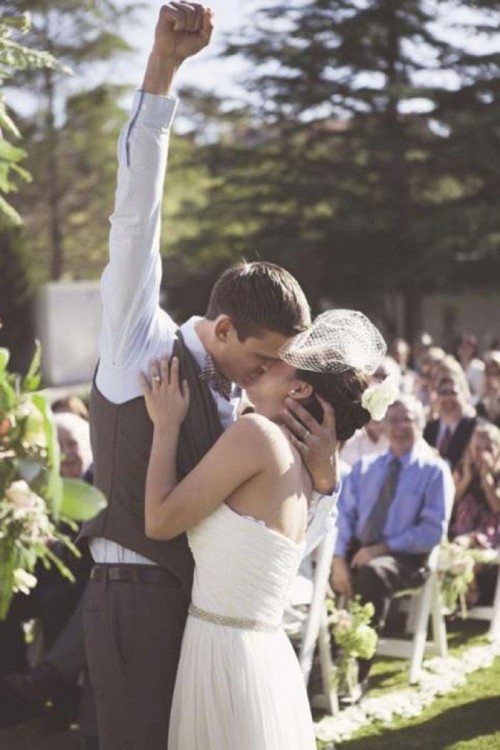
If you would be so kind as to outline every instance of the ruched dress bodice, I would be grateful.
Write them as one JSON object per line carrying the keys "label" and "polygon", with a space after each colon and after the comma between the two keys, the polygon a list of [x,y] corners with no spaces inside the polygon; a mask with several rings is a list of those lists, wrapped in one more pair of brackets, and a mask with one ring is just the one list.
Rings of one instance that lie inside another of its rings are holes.
{"label": "ruched dress bodice", "polygon": [[240,515],[224,504],[213,513],[188,532],[188,539],[195,561],[195,571],[192,598],[193,604],[203,610],[234,618],[253,619],[259,622],[280,625],[288,591],[300,564],[303,547],[282,534],[268,528],[264,524]]}
{"label": "ruched dress bodice", "polygon": [[185,629],[172,706],[168,750],[312,750],[316,747],[310,710],[303,678],[294,652],[281,624],[289,588],[298,570],[304,546],[252,519],[242,516],[224,504],[188,532],[188,539],[195,561],[195,571],[190,612]]}

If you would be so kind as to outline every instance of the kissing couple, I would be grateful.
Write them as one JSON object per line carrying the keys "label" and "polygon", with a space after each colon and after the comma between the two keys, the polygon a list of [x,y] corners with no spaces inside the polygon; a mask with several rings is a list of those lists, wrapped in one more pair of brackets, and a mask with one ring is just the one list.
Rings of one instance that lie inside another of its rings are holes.
{"label": "kissing couple", "polygon": [[[170,91],[178,66],[209,44],[213,26],[213,12],[197,3],[169,2],[161,8],[144,80],[120,137],[117,193],[109,238],[109,260],[101,280],[103,314],[99,361],[90,400],[95,483],[107,496],[108,506],[82,529],[94,560],[85,600],[84,621],[87,659],[96,701],[100,750],[314,750],[315,742],[305,687],[294,652],[280,625],[289,586],[302,559],[318,544],[334,520],[338,493],[337,444],[369,421],[370,413],[362,404],[371,376],[386,350],[382,337],[366,317],[354,311],[327,311],[311,323],[309,306],[297,281],[284,269],[269,263],[241,263],[227,270],[216,282],[204,317],[193,317],[179,328],[159,304],[161,275],[160,222],[170,129],[177,103]],[[250,401],[254,411],[243,414]]]}

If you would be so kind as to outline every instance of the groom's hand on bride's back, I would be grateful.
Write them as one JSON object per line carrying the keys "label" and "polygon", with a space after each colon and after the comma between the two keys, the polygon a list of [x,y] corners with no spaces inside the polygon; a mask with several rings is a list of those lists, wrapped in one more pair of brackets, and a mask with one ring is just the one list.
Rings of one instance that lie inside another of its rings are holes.
{"label": "groom's hand on bride's back", "polygon": [[313,416],[296,401],[290,397],[286,399],[286,408],[282,413],[283,420],[289,431],[291,443],[299,450],[305,465],[311,476],[314,490],[322,494],[330,495],[338,483],[338,462],[335,417],[334,411],[331,405],[320,397],[316,396],[323,410],[323,420],[321,424],[315,420]]}
{"label": "groom's hand on bride's back", "polygon": [[213,12],[208,8],[198,3],[184,2],[168,2],[161,7],[155,33],[153,52],[163,58],[170,58],[178,63],[196,54],[209,44],[213,28]]}

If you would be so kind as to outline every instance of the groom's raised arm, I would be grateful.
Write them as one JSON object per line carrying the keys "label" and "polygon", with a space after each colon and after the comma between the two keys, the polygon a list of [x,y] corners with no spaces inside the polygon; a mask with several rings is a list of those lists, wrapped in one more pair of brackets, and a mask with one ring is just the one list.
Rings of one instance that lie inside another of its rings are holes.
{"label": "groom's raised arm", "polygon": [[[159,300],[161,276],[160,237],[161,209],[167,160],[169,133],[177,102],[170,94],[175,74],[184,60],[198,52],[209,43],[212,30],[212,12],[198,4],[173,2],[161,7],[156,32],[141,91],[136,92],[131,115],[121,134],[118,146],[118,176],[114,211],[110,219],[109,261],[101,280],[103,316],[98,384],[105,396],[120,402],[137,395],[137,371],[157,340],[161,344],[166,345],[173,323],[160,311]],[[118,393],[116,384],[119,378],[123,393]]]}

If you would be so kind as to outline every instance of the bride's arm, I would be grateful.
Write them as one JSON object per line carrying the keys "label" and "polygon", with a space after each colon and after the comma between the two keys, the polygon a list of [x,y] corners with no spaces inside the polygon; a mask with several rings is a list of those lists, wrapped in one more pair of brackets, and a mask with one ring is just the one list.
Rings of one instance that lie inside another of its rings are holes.
{"label": "bride's arm", "polygon": [[243,417],[228,429],[187,477],[177,484],[176,467],[176,457],[180,426],[187,412],[189,397],[185,388],[180,390],[178,380],[178,361],[174,359],[169,373],[168,362],[162,359],[161,374],[153,372],[152,378],[161,377],[161,382],[153,379],[150,388],[144,378],[142,383],[148,411],[155,426],[146,482],[145,515],[145,529],[148,537],[159,540],[172,539],[208,515],[240,486],[266,468],[273,451],[274,438],[266,419],[253,414]]}

